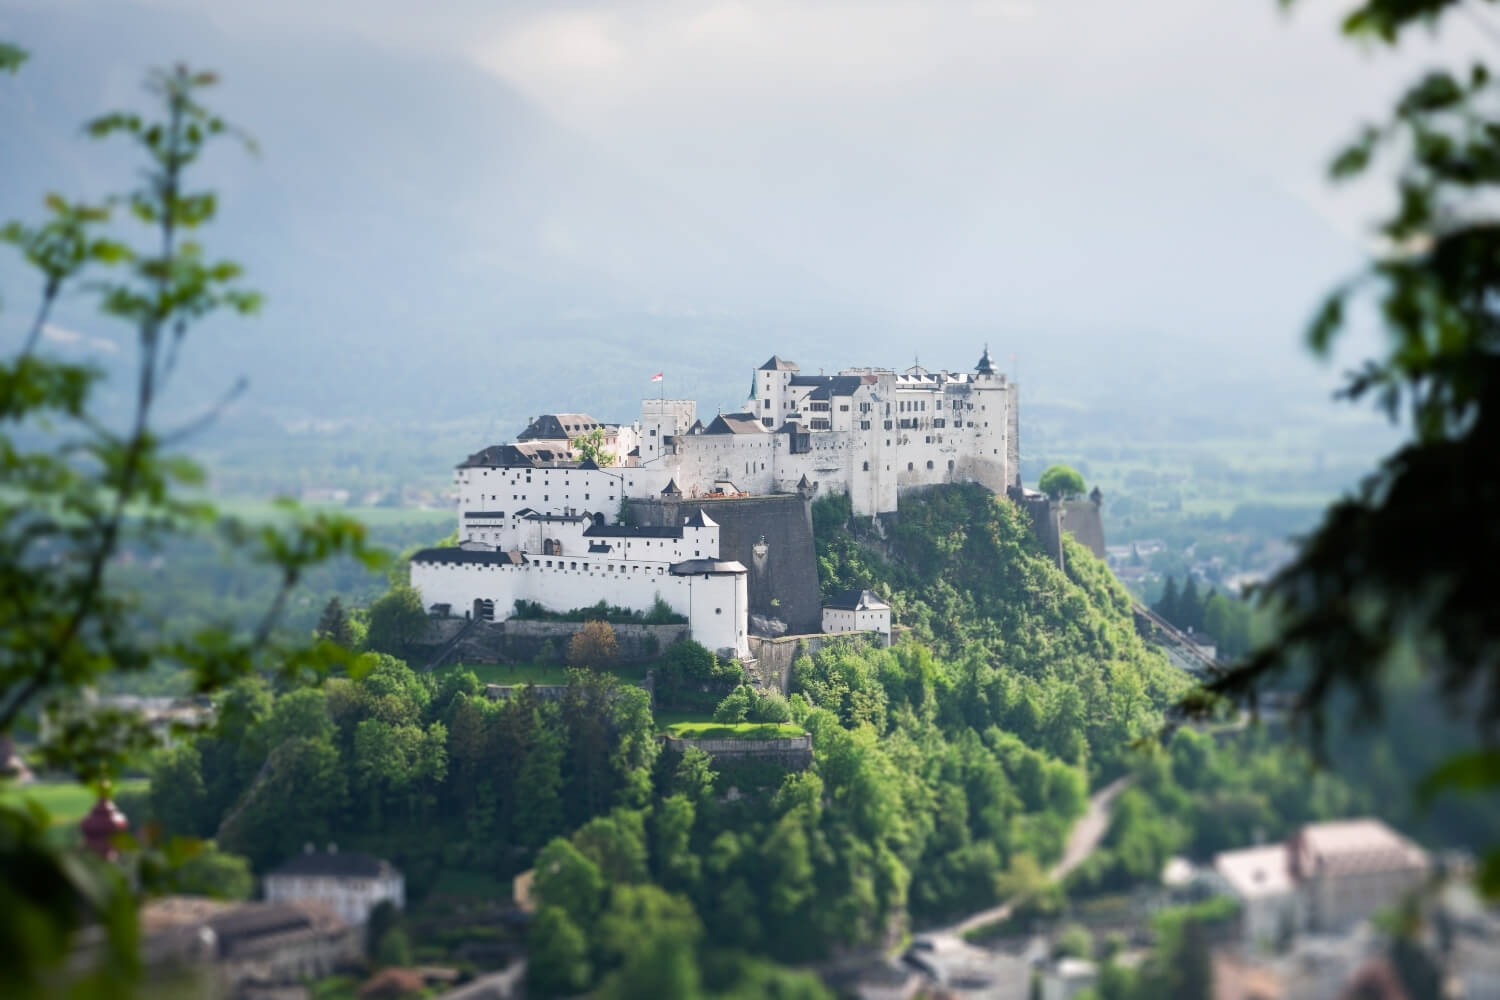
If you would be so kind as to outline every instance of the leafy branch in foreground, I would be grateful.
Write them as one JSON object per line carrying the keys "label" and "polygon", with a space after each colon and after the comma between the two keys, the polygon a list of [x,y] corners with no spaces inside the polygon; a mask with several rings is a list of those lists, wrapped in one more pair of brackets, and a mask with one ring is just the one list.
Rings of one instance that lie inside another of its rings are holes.
{"label": "leafy branch in foreground", "polygon": [[[47,196],[48,221],[32,226],[11,222],[0,232],[42,276],[41,302],[18,355],[0,364],[0,734],[51,719],[35,749],[36,759],[89,780],[106,780],[156,742],[149,730],[119,713],[84,711],[80,696],[108,675],[166,665],[190,670],[196,691],[211,692],[238,677],[269,670],[289,679],[315,678],[333,665],[358,668],[351,655],[330,641],[310,647],[284,645],[274,627],[288,596],[310,566],[341,554],[378,565],[360,524],[344,517],[288,510],[276,524],[252,526],[218,518],[211,505],[181,494],[204,485],[202,470],[166,448],[212,420],[213,410],[174,435],[159,433],[151,421],[189,333],[198,322],[217,312],[254,313],[260,296],[240,285],[241,268],[232,261],[213,260],[195,236],[217,213],[216,195],[189,187],[188,172],[211,142],[239,134],[199,101],[214,75],[181,68],[151,73],[146,86],[160,109],[159,118],[121,111],[95,119],[86,128],[92,138],[124,137],[145,157],[144,185],[97,206]],[[127,851],[133,877],[58,851],[45,839],[46,813],[0,805],[0,939],[7,941],[0,978],[20,993],[43,992],[82,923],[98,921],[109,932],[98,984],[116,990],[137,972],[132,882],[146,890],[170,858],[155,850]],[[151,548],[172,537],[215,530],[277,575],[277,593],[250,635],[224,624],[185,635],[145,619],[132,597],[111,586],[109,568],[127,545]],[[36,352],[54,302],[72,285],[97,296],[102,313],[131,327],[137,346],[131,410],[121,430],[90,411],[91,392],[105,376],[99,369],[47,359]],[[103,234],[122,204],[136,239]]]}
{"label": "leafy branch in foreground", "polygon": [[[1350,400],[1373,399],[1393,420],[1410,419],[1412,439],[1380,465],[1355,494],[1335,503],[1295,559],[1260,592],[1284,623],[1279,639],[1198,690],[1183,707],[1204,714],[1225,698],[1250,700],[1277,683],[1296,691],[1296,717],[1319,739],[1331,715],[1351,701],[1358,719],[1374,722],[1385,710],[1382,687],[1391,664],[1403,655],[1416,655],[1429,682],[1455,717],[1472,726],[1481,749],[1438,769],[1421,792],[1491,788],[1500,780],[1493,749],[1500,716],[1500,618],[1493,602],[1492,572],[1500,557],[1500,338],[1500,227],[1488,206],[1500,184],[1500,92],[1486,67],[1477,65],[1463,72],[1429,72],[1401,95],[1388,122],[1364,128],[1330,165],[1335,180],[1358,176],[1384,151],[1399,157],[1396,212],[1378,230],[1389,250],[1330,296],[1312,322],[1307,341],[1316,354],[1327,356],[1355,299],[1372,298],[1388,335],[1385,353],[1351,374],[1341,396]],[[1482,18],[1490,3],[1460,8],[1450,0],[1366,0],[1345,19],[1345,32],[1394,43],[1414,24],[1432,25],[1455,9]],[[1483,888],[1500,893],[1499,851],[1488,858],[1480,876]]]}

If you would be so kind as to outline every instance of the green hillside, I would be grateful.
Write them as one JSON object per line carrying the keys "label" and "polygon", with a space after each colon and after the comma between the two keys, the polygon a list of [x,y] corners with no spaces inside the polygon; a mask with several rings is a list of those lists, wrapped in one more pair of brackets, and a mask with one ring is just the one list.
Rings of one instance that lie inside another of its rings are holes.
{"label": "green hillside", "polygon": [[1088,758],[1096,769],[1110,774],[1122,766],[1122,748],[1160,723],[1160,710],[1189,684],[1161,653],[1146,646],[1134,629],[1128,594],[1099,559],[1068,540],[1063,573],[1042,549],[1023,513],[1008,501],[976,485],[952,485],[906,498],[893,524],[878,526],[868,519],[850,518],[848,499],[839,495],[818,500],[813,509],[820,581],[825,594],[852,587],[869,587],[890,601],[896,623],[911,627],[915,639],[958,666],[952,681],[964,694],[956,702],[971,722],[988,716],[1027,742],[1074,764]]}

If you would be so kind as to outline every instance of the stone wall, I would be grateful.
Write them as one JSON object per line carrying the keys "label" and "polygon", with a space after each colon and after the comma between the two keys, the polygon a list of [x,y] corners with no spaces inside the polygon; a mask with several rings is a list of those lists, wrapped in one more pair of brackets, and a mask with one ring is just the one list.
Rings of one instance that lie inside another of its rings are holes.
{"label": "stone wall", "polygon": [[[585,626],[582,622],[511,619],[503,622],[479,622],[465,634],[444,658],[444,663],[527,663],[547,659],[543,655],[547,642],[551,643],[551,662],[563,662],[571,638]],[[687,624],[653,625],[632,624],[613,624],[622,662],[646,662],[659,658],[669,646],[690,636]],[[410,658],[413,667],[425,667],[440,650],[453,640],[468,622],[463,619],[430,619],[426,638]]]}
{"label": "stone wall", "polygon": [[1034,492],[1011,489],[1008,494],[1030,517],[1035,532],[1045,549],[1055,562],[1058,558],[1060,546],[1058,531],[1059,523],[1063,532],[1070,535],[1100,559],[1105,559],[1105,543],[1101,512],[1101,502],[1093,499],[1078,499],[1055,501]]}
{"label": "stone wall", "polygon": [[811,632],[821,627],[821,609],[809,499],[797,495],[783,494],[753,497],[665,501],[659,498],[628,500],[631,515],[638,525],[680,524],[683,517],[700,508],[720,526],[720,559],[740,561],[747,569],[749,613],[782,620],[794,632]]}
{"label": "stone wall", "polygon": [[812,764],[812,740],[809,734],[799,736],[757,740],[684,738],[668,735],[663,737],[667,749],[680,754],[690,747],[694,747],[710,755],[716,763],[761,762],[774,763],[789,769],[804,770]]}
{"label": "stone wall", "polygon": [[[770,637],[750,636],[752,662],[746,664],[747,680],[763,690],[773,690],[784,694],[788,692],[791,666],[797,657],[805,654],[811,656],[829,644],[841,641],[854,641],[873,642],[883,648],[886,644],[884,636],[877,633],[819,633]],[[893,627],[892,642],[899,635],[911,631],[904,627]]]}

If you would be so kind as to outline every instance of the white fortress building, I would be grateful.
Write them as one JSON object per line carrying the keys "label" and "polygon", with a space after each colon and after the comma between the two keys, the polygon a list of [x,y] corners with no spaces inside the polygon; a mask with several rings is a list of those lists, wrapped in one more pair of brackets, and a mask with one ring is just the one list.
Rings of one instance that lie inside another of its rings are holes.
{"label": "white fortress building", "polygon": [[[522,599],[558,612],[605,602],[633,609],[649,609],[658,597],[687,618],[694,638],[709,648],[748,657],[746,569],[740,562],[720,559],[719,526],[691,501],[734,496],[848,494],[855,515],[894,514],[902,491],[947,483],[978,482],[999,493],[1019,483],[1018,386],[996,369],[986,349],[973,372],[848,368],[835,375],[802,375],[797,365],[774,356],[754,372],[750,397],[739,412],[718,414],[704,423],[693,400],[646,399],[635,424],[608,424],[582,413],[547,414],[533,419],[513,444],[490,446],[458,465],[458,547],[422,550],[412,560],[412,580],[428,606],[455,614],[504,620]],[[681,524],[635,528],[619,522],[627,499],[670,501],[679,504]]]}

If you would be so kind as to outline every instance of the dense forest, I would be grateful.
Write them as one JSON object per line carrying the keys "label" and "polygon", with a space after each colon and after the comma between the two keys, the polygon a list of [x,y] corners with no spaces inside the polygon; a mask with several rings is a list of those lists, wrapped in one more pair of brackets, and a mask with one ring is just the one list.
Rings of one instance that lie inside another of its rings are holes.
{"label": "dense forest", "polygon": [[786,699],[739,687],[739,671],[691,641],[670,647],[655,666],[657,707],[728,721],[789,721],[813,737],[811,768],[730,764],[664,746],[649,694],[606,671],[570,670],[561,697],[544,700],[532,689],[494,701],[466,668],[421,674],[393,656],[371,652],[360,675],[278,692],[261,680],[242,681],[220,700],[216,729],[159,755],[144,810],[171,832],[209,837],[262,872],[311,842],[331,841],[393,859],[407,874],[414,901],[452,874],[500,882],[533,868],[539,911],[528,933],[531,987],[539,994],[730,996],[747,982],[791,996],[821,996],[816,981],[780,967],[898,941],[900,935],[1041,887],[1092,787],[1130,775],[1105,844],[1067,887],[1081,895],[1153,880],[1171,853],[1208,854],[1370,801],[1259,730],[1225,722],[1211,732],[1182,731],[1153,752],[1165,709],[1189,683],[1136,635],[1126,594],[1101,563],[1069,541],[1065,573],[1040,548],[1021,511],[977,487],[951,487],[912,498],[894,524],[856,521],[840,498],[823,499],[813,508],[820,575],[824,591],[869,586],[888,598],[905,630],[890,650],[851,639],[796,658]]}

